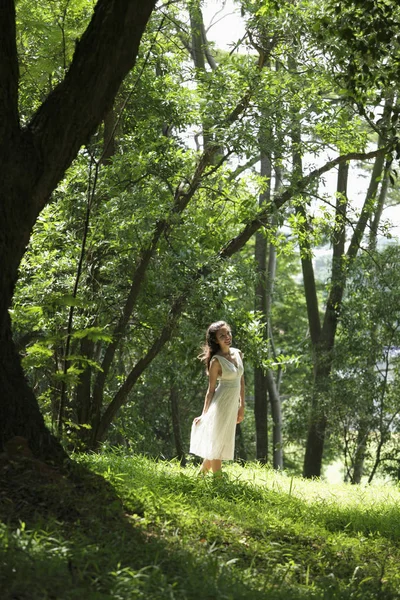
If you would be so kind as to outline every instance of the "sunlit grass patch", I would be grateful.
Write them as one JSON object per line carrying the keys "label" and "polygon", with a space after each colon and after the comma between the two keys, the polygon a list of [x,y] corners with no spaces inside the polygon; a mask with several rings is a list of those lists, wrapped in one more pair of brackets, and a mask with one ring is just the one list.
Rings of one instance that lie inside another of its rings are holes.
{"label": "sunlit grass patch", "polygon": [[[330,599],[391,600],[400,596],[400,577],[397,566],[400,562],[399,537],[399,490],[395,487],[359,487],[302,480],[257,464],[224,466],[228,478],[198,477],[196,466],[182,468],[177,462],[157,461],[141,456],[126,456],[120,449],[105,453],[76,456],[82,470],[86,466],[104,477],[108,486],[103,489],[100,478],[92,480],[87,488],[82,484],[71,519],[35,517],[23,526],[2,525],[0,552],[0,587],[6,591],[5,599],[79,598],[152,598],[186,600],[225,598],[251,600],[295,600],[303,598]],[[68,507],[72,499],[71,495],[65,501]]]}
{"label": "sunlit grass patch", "polygon": [[[371,590],[382,590],[388,583],[386,576],[390,571],[396,590],[398,585],[395,564],[397,553],[392,544],[399,538],[399,493],[397,488],[356,487],[345,484],[332,486],[320,481],[311,481],[294,478],[259,465],[252,464],[246,467],[231,465],[226,468],[228,480],[215,481],[211,476],[198,479],[195,468],[182,469],[177,463],[145,461],[144,466],[141,458],[132,458],[132,462],[124,460],[125,472],[118,475],[119,484],[130,480],[137,496],[145,490],[149,490],[145,512],[151,523],[162,523],[158,533],[168,537],[168,531],[180,531],[181,543],[189,542],[191,552],[208,552],[224,557],[232,568],[255,577],[267,587],[295,585],[298,593],[303,584],[317,593],[318,587],[327,584],[341,594],[352,589],[353,598],[356,590],[368,582]],[[99,456],[96,468],[104,469],[105,465]]]}

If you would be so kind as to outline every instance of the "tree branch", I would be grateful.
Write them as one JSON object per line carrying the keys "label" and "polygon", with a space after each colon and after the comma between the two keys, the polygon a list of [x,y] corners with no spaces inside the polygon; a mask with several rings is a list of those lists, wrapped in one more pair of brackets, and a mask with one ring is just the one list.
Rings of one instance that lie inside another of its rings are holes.
{"label": "tree branch", "polygon": [[[384,147],[368,153],[358,153],[354,152],[339,156],[334,159],[329,161],[319,168],[312,171],[287,188],[284,192],[274,198],[273,203],[276,209],[280,208],[290,200],[294,196],[304,191],[310,183],[342,162],[346,162],[350,160],[368,160],[377,156],[385,154],[389,151],[390,147]],[[267,226],[271,211],[271,204],[259,212],[255,218],[245,226],[241,233],[230,241],[220,252],[220,258],[228,258],[240,250],[243,246],[259,228]]]}
{"label": "tree branch", "polygon": [[[149,246],[142,251],[135,270],[129,292],[120,318],[112,334],[112,341],[107,347],[101,364],[101,368],[96,377],[93,390],[93,408],[95,416],[94,436],[97,436],[97,429],[99,422],[103,399],[104,388],[116,351],[125,332],[143,283],[148,266],[157,248],[161,236],[166,234],[172,226],[174,216],[179,215],[185,210],[201,183],[203,175],[218,147],[213,146],[202,154],[191,181],[185,189],[183,183],[176,188],[173,205],[170,214],[164,219],[157,222],[153,232],[153,236]],[[228,158],[229,153],[220,159],[219,163],[212,170],[219,168]],[[117,396],[117,404],[124,393],[118,392]]]}
{"label": "tree branch", "polygon": [[[216,255],[215,259],[198,269],[189,283],[186,290],[177,297],[173,303],[167,320],[160,332],[143,357],[139,359],[115,395],[102,416],[94,434],[94,442],[100,442],[104,437],[108,428],[119,409],[124,405],[131,390],[145,370],[159,353],[172,336],[175,326],[183,311],[193,289],[193,285],[211,274],[215,265],[221,261],[230,257],[235,253],[241,250],[250,237],[260,228],[267,224],[271,209],[267,208],[260,212],[260,218],[254,220],[246,226],[241,233],[228,244]],[[365,160],[375,157],[380,153],[387,152],[387,148],[383,148],[369,153],[352,153],[340,156],[328,162],[320,168],[313,171],[275,198],[275,206],[280,207],[297,193],[305,189],[308,184],[321,175],[342,162],[350,160]]]}
{"label": "tree branch", "polygon": [[[125,332],[143,283],[148,266],[157,248],[160,238],[170,230],[175,216],[183,213],[192,198],[200,186],[205,176],[210,176],[226,162],[233,151],[228,151],[220,157],[217,163],[213,164],[214,157],[220,152],[220,146],[216,144],[210,144],[205,149],[199,159],[190,182],[181,181],[174,192],[174,203],[169,215],[164,219],[157,222],[154,229],[152,239],[148,247],[144,248],[140,256],[133,276],[131,285],[122,314],[113,332],[113,339],[106,349],[100,369],[96,376],[93,391],[93,407],[95,418],[93,434],[96,439],[98,435],[98,427],[103,428],[102,421],[100,417],[103,399],[104,388],[116,351]],[[246,107],[247,103],[242,100],[225,121],[226,128],[230,126]],[[121,401],[124,392],[116,392],[117,404]],[[245,98],[249,97],[251,92],[247,92]]]}

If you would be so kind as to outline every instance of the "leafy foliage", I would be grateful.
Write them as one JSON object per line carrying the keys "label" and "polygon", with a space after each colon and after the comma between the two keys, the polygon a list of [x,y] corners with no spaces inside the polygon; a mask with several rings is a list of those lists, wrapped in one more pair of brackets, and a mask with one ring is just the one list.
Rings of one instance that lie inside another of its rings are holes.
{"label": "leafy foliage", "polygon": [[[343,446],[346,442],[350,472],[357,446],[357,433],[361,428],[360,423],[364,423],[366,452],[369,474],[378,467],[385,469],[385,463],[389,463],[396,474],[398,458],[396,448],[400,421],[398,404],[399,378],[398,349],[400,345],[399,328],[399,315],[396,301],[399,283],[397,272],[393,267],[398,261],[398,246],[390,246],[381,253],[361,257],[353,272],[347,292],[347,297],[341,320],[340,336],[336,356],[336,375],[334,385],[335,402],[334,409],[339,418],[344,438]],[[341,400],[343,394],[346,398],[346,405]]]}
{"label": "leafy foliage", "polygon": [[20,107],[23,120],[27,120],[48,94],[62,79],[71,62],[76,42],[84,30],[92,14],[94,2],[86,0],[46,0],[38,4],[24,0],[20,0],[16,3],[17,9],[17,36],[20,70]]}

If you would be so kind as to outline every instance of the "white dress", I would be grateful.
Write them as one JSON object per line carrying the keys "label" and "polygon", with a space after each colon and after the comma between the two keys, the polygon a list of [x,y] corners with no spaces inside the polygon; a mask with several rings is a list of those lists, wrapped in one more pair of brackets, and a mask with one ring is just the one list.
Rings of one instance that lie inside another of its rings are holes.
{"label": "white dress", "polygon": [[221,365],[222,374],[207,412],[197,424],[193,423],[191,431],[190,452],[206,459],[232,460],[234,456],[235,436],[237,417],[240,399],[240,384],[244,369],[239,350],[231,347],[231,353],[236,364],[219,355],[214,355],[212,360],[217,359]]}

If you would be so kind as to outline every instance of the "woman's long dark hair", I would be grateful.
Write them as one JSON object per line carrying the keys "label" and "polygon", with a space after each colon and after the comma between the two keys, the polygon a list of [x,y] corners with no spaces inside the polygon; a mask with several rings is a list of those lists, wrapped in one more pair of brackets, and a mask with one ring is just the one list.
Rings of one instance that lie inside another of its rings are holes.
{"label": "woman's long dark hair", "polygon": [[208,328],[206,334],[206,341],[202,348],[202,352],[198,358],[204,362],[206,366],[206,371],[208,373],[211,360],[213,357],[220,349],[219,343],[217,342],[216,335],[219,329],[223,327],[231,327],[224,321],[218,321],[211,324]]}

